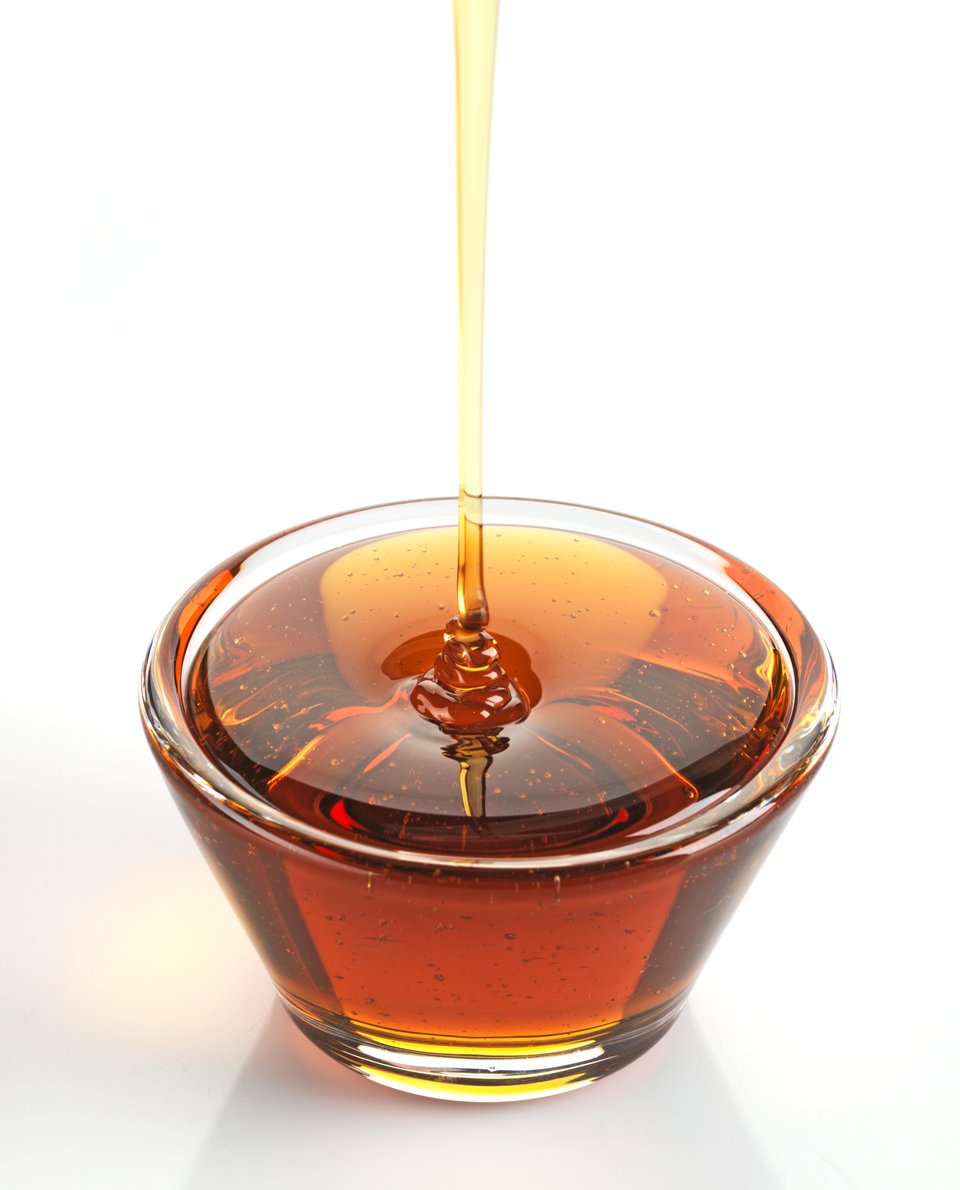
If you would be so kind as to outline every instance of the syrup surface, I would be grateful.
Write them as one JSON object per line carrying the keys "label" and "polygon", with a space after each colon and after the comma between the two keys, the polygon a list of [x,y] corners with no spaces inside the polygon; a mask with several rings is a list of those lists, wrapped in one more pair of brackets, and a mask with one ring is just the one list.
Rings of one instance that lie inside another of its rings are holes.
{"label": "syrup surface", "polygon": [[456,542],[453,528],[404,533],[322,555],[267,581],[227,615],[196,657],[188,681],[188,711],[201,744],[218,765],[265,800],[302,820],[332,832],[411,849],[458,854],[541,854],[560,849],[600,847],[662,828],[749,779],[777,747],[791,709],[791,672],[773,639],[743,605],[690,570],[637,549],[554,529],[491,526],[486,529],[486,582],[497,607],[501,660],[531,708],[526,718],[491,733],[445,731],[416,712],[410,695],[442,644],[441,622],[455,587]]}

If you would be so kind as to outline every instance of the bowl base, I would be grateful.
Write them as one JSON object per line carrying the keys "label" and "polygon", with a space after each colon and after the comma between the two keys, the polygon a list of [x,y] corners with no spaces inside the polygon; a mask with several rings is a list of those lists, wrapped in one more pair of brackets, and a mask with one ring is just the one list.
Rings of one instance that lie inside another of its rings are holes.
{"label": "bowl base", "polygon": [[307,1012],[281,993],[279,999],[298,1028],[327,1055],[370,1080],[404,1092],[445,1100],[495,1102],[538,1098],[578,1089],[620,1069],[645,1053],[665,1035],[681,1010],[685,996],[678,997],[654,1010],[615,1025],[568,1038],[565,1043],[490,1044],[490,1038],[472,1048],[469,1043],[443,1044],[425,1036],[403,1040],[339,1019],[335,1023]]}

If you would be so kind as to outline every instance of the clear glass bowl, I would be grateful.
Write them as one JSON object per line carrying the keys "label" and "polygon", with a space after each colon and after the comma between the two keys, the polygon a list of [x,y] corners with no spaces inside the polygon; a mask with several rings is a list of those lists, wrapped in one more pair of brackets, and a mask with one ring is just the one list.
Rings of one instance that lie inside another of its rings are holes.
{"label": "clear glass bowl", "polygon": [[[201,645],[229,612],[265,581],[310,558],[376,537],[457,523],[455,500],[427,500],[358,510],[301,526],[254,545],[210,572],[173,607],[151,644],[143,670],[141,705],[144,727],[175,801],[257,948],[293,1021],[322,1049],[357,1072],[400,1089],[447,1098],[526,1098],[575,1088],[620,1068],[657,1042],[675,1019],[706,957],[831,743],[839,712],[834,672],[826,647],[790,599],[761,575],[714,547],[669,529],[621,514],[543,501],[489,498],[485,502],[485,525],[555,528],[636,547],[682,565],[737,598],[765,628],[792,666],[793,708],[784,736],[766,763],[746,782],[704,802],[676,823],[590,851],[536,855],[449,855],[335,834],[289,816],[238,782],[201,747],[184,709],[185,680]],[[406,970],[442,969],[455,955],[475,963],[476,999],[466,992],[454,1029],[447,1013],[432,1021],[429,1000],[412,988]],[[564,967],[545,967],[534,994],[490,1012],[490,974],[537,961],[546,949],[563,956]],[[418,1027],[409,1027],[410,1003],[420,995]],[[382,947],[384,922],[404,922]],[[558,983],[557,970],[578,970],[577,980]]]}

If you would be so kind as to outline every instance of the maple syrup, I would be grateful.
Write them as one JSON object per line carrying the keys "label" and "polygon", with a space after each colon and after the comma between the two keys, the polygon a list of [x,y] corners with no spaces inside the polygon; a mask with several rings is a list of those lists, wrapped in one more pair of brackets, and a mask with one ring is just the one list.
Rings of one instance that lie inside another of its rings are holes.
{"label": "maple syrup", "polygon": [[[471,787],[462,780],[464,736],[448,736],[409,704],[420,673],[442,644],[436,613],[447,610],[456,559],[454,527],[395,534],[322,554],[268,579],[233,607],[203,642],[190,667],[184,701],[193,737],[231,781],[329,840],[318,854],[252,843],[249,832],[195,798],[183,799],[185,811],[297,1020],[323,1048],[376,1078],[427,1085],[395,1055],[429,1054],[446,1073],[489,1055],[496,1073],[463,1075],[465,1083],[527,1093],[587,1080],[637,1055],[665,1031],[715,937],[778,830],[769,819],[700,855],[669,855],[643,864],[603,861],[604,855],[677,826],[753,778],[779,746],[793,707],[793,668],[779,639],[742,602],[690,569],[649,552],[580,533],[494,524],[486,528],[486,583],[500,623],[502,657],[529,704],[529,715],[476,745],[486,780]],[[546,1054],[593,1052],[602,1041],[602,1059],[545,1080]],[[358,1062],[356,1038],[382,1056]],[[507,1076],[502,1065],[525,1061],[534,1068]],[[569,866],[543,870],[554,856]]]}
{"label": "maple syrup", "polygon": [[493,84],[499,0],[454,0],[456,76],[459,352],[459,469],[456,614],[448,623],[440,652],[412,691],[412,703],[423,717],[437,724],[454,737],[453,750],[460,763],[464,807],[481,806],[488,758],[498,749],[497,734],[502,727],[522,719],[530,708],[525,695],[503,665],[498,640],[485,630],[489,620],[484,555],[482,478],[482,393],[486,222]]}
{"label": "maple syrup", "polygon": [[[580,1086],[636,1057],[666,1032],[712,945],[775,837],[830,740],[833,692],[830,665],[799,613],[771,586],[762,595],[786,609],[771,621],[737,584],[699,564],[703,547],[680,538],[691,564],[617,536],[616,516],[582,510],[598,531],[486,518],[481,490],[483,291],[487,179],[497,0],[454,0],[457,56],[458,198],[460,305],[460,480],[456,522],[400,529],[297,555],[206,622],[243,567],[229,564],[193,591],[162,628],[145,668],[144,721],[179,805],[296,1020],[319,1046],[369,1077],[426,1094],[529,1096]],[[769,798],[723,813],[743,789],[757,790],[792,730],[795,769],[772,774]]]}
{"label": "maple syrup", "polygon": [[[600,539],[553,530],[502,526],[487,532],[486,581],[502,627],[500,654],[521,694],[526,717],[508,726],[484,732],[477,707],[467,705],[467,729],[437,725],[411,705],[421,684],[417,676],[444,647],[440,631],[432,626],[453,586],[454,540],[443,528],[402,534],[321,555],[266,582],[231,611],[201,647],[191,670],[187,708],[198,739],[214,761],[266,802],[326,831],[396,846],[454,854],[541,855],[634,838],[679,820],[716,794],[746,783],[778,745],[792,707],[790,664],[768,630],[737,600],[676,563]],[[461,774],[471,767],[470,747],[484,778],[471,786]]]}

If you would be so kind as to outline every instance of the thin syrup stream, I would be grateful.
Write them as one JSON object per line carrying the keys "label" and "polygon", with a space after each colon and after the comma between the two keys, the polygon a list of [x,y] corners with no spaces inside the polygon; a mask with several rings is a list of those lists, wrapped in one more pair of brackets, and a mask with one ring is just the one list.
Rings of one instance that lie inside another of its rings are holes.
{"label": "thin syrup stream", "polygon": [[458,536],[458,617],[461,627],[475,632],[483,629],[490,620],[483,575],[482,508],[482,412],[485,258],[491,118],[499,0],[454,0],[454,20],[456,67],[459,345],[459,513]]}
{"label": "thin syrup stream", "polygon": [[483,782],[496,746],[496,731],[528,714],[529,702],[502,668],[497,641],[484,630],[490,618],[484,580],[482,485],[482,384],[486,224],[492,101],[499,0],[454,0],[456,75],[459,311],[459,464],[457,614],[446,626],[444,645],[431,670],[422,675],[410,698],[414,708],[454,738],[453,751],[444,751],[460,763],[460,784],[465,812],[473,818],[483,816]]}

